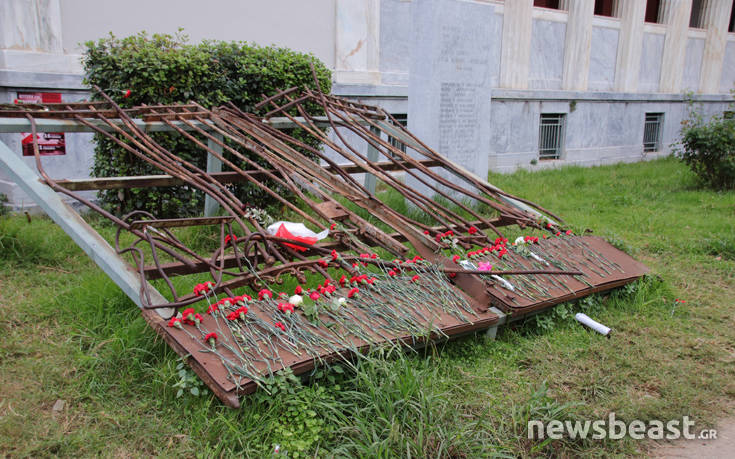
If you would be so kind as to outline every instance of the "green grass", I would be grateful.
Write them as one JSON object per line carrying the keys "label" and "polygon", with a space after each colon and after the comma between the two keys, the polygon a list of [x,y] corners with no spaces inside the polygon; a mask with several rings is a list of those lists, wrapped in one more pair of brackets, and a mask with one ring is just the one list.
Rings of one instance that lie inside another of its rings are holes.
{"label": "green grass", "polygon": [[[532,200],[562,216],[578,231],[588,228],[625,248],[651,268],[653,274],[637,284],[569,306],[502,330],[494,342],[476,335],[404,355],[375,356],[361,361],[357,373],[336,366],[305,383],[285,373],[274,381],[271,397],[262,392],[244,399],[242,410],[225,409],[212,395],[176,397],[178,357],[148,328],[133,305],[52,221],[36,217],[29,224],[23,216],[2,217],[0,224],[0,456],[267,456],[275,444],[300,456],[417,456],[421,457],[534,456],[621,456],[642,454],[648,444],[631,440],[535,442],[527,439],[527,419],[603,418],[612,410],[620,420],[674,419],[690,414],[702,428],[711,425],[731,407],[735,392],[735,326],[732,309],[735,292],[735,193],[717,193],[697,188],[693,174],[672,158],[641,164],[555,170],[490,177],[491,182],[512,193]],[[575,309],[583,309],[616,331],[609,340],[580,327],[570,316]],[[57,398],[67,401],[65,410],[56,414],[51,409]],[[101,232],[109,238],[114,231],[106,226]],[[687,301],[673,309],[673,298]]]}

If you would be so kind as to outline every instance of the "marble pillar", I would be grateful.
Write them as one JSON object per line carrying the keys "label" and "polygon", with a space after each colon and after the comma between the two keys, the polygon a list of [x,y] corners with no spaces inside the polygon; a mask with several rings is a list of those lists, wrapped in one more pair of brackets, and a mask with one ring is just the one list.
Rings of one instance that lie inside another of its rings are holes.
{"label": "marble pillar", "polygon": [[677,93],[681,91],[688,38],[688,30],[692,4],[692,0],[664,0],[661,5],[660,22],[666,25],[666,30],[659,87],[659,92],[668,93]]}
{"label": "marble pillar", "polygon": [[720,84],[727,38],[730,14],[733,4],[731,0],[706,0],[704,8],[702,24],[706,34],[700,77],[699,93],[718,93]]}
{"label": "marble pillar", "polygon": [[[500,34],[500,24],[494,20],[495,8],[493,4],[456,0],[413,0],[412,5],[412,47],[409,80],[408,115],[408,128],[430,147],[449,159],[481,177],[487,177],[490,140],[491,74],[493,43]],[[407,184],[429,195],[435,193],[417,180],[407,176]]]}
{"label": "marble pillar", "polygon": [[586,91],[588,84],[590,58],[592,35],[592,20],[594,13],[594,3],[586,0],[566,0],[566,5],[568,9],[568,19],[566,29],[562,81],[562,90],[573,90]]}
{"label": "marble pillar", "polygon": [[617,9],[621,23],[616,62],[614,90],[618,92],[637,92],[638,85],[643,39],[643,31],[646,2],[641,0],[618,0]]}
{"label": "marble pillar", "polygon": [[380,0],[337,0],[336,5],[335,69],[333,74],[336,82],[349,84],[380,84],[379,60],[380,26]]}
{"label": "marble pillar", "polygon": [[533,0],[514,0],[505,2],[504,6],[499,86],[503,88],[518,89],[524,89],[528,88],[529,67],[531,47],[532,21]]}

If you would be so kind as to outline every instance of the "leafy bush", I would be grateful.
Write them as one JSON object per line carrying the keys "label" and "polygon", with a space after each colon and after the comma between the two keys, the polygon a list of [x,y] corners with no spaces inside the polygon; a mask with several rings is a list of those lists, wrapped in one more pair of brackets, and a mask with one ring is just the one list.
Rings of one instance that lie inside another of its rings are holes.
{"label": "leafy bush", "polygon": [[716,116],[707,121],[698,113],[693,112],[688,120],[684,121],[681,131],[681,138],[674,150],[676,155],[691,168],[705,185],[716,190],[735,189],[735,120]]}
{"label": "leafy bush", "polygon": [[9,200],[5,194],[0,193],[0,216],[6,215],[9,211],[9,207],[6,206]]}
{"label": "leafy bush", "polygon": [[[322,91],[331,91],[331,73],[316,57],[282,48],[258,46],[241,42],[206,41],[198,45],[187,44],[188,38],[180,33],[175,36],[140,34],[120,39],[113,35],[96,41],[87,42],[83,60],[86,84],[98,86],[124,108],[142,104],[172,103],[194,101],[208,108],[231,102],[243,110],[257,113],[253,106],[263,97],[292,86],[315,86],[310,67],[313,62]],[[204,194],[187,186],[140,189],[101,191],[99,196],[104,206],[120,215],[135,209],[146,210],[160,217],[195,215],[200,213]],[[159,170],[138,159],[106,138],[97,134],[93,175],[98,177],[161,174]],[[157,133],[151,136],[168,150],[205,170],[207,154],[177,134]],[[232,186],[242,201],[260,207],[272,204],[271,198],[251,185],[243,184]],[[291,134],[313,147],[318,148],[319,143],[293,129]],[[311,113],[320,114],[320,107],[307,107]],[[274,183],[270,187],[284,193]],[[262,113],[272,109],[265,107]]]}

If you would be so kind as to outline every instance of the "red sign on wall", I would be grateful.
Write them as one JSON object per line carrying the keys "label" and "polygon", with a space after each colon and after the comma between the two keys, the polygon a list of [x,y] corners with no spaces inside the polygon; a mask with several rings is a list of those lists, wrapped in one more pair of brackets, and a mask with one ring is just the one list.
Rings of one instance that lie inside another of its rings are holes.
{"label": "red sign on wall", "polygon": [[[65,138],[64,133],[52,133],[48,132],[37,134],[39,150],[40,155],[65,155]],[[63,101],[60,93],[22,92],[18,92],[15,103],[59,103]],[[34,156],[33,145],[33,137],[31,133],[22,133],[22,152],[23,156]]]}

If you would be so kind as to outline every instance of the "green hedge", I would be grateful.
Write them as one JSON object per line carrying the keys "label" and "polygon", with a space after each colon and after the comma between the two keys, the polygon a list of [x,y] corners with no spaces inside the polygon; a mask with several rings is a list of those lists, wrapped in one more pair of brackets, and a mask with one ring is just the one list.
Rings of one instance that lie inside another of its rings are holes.
{"label": "green hedge", "polygon": [[735,119],[731,119],[715,116],[706,121],[699,112],[692,112],[689,120],[683,121],[679,143],[674,149],[674,153],[696,173],[700,180],[705,186],[717,190],[730,190],[735,189]]}
{"label": "green hedge", "polygon": [[[315,86],[309,64],[314,64],[322,91],[331,91],[331,72],[313,55],[275,47],[263,47],[241,42],[206,41],[193,46],[184,35],[148,35],[143,33],[121,39],[111,35],[100,40],[87,42],[83,60],[86,84],[99,86],[124,108],[141,104],[170,103],[195,101],[208,108],[231,102],[245,111],[256,112],[254,106],[262,97],[292,86]],[[203,206],[203,193],[183,186],[176,187],[103,191],[98,196],[105,207],[119,215],[138,209],[147,210],[160,218],[201,214]],[[157,174],[162,173],[118,147],[110,140],[97,135],[92,174],[98,177]],[[204,169],[207,155],[176,134],[157,133],[152,136],[164,147]],[[263,208],[273,204],[273,199],[249,185],[235,185],[236,192],[244,203]],[[290,134],[319,149],[319,144],[296,130]],[[321,113],[317,105],[308,109],[315,114]]]}

